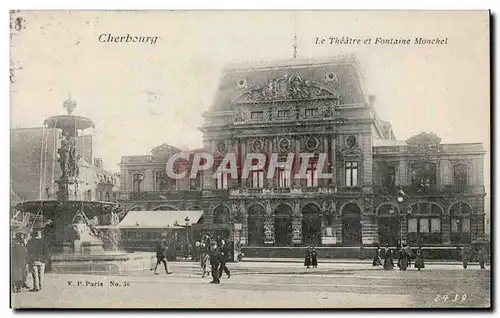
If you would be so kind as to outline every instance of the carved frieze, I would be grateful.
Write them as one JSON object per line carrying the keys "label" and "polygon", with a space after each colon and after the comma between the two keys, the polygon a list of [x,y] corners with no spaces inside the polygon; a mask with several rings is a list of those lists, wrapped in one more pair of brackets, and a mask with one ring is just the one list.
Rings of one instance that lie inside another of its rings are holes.
{"label": "carved frieze", "polygon": [[322,86],[292,74],[285,74],[284,76],[272,78],[265,83],[251,88],[235,99],[235,103],[262,101],[290,100],[297,99],[304,99],[324,97],[330,97],[337,100],[340,100],[340,95],[336,90]]}

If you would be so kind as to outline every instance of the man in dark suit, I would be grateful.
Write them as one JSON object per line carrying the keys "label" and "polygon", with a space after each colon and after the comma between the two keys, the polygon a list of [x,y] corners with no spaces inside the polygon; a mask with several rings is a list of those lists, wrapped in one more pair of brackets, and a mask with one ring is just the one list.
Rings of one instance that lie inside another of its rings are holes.
{"label": "man in dark suit", "polygon": [[229,279],[230,277],[230,272],[226,265],[226,264],[229,259],[229,246],[225,240],[224,239],[220,239],[220,248],[222,256],[221,257],[221,262],[219,268],[219,278],[222,277],[223,270],[227,275]]}
{"label": "man in dark suit", "polygon": [[157,260],[156,265],[154,269],[154,274],[156,275],[158,274],[157,270],[158,264],[163,263],[165,270],[167,274],[171,274],[172,273],[168,271],[167,264],[167,259],[166,261],[167,255],[167,244],[166,240],[163,238],[158,241],[158,243],[156,247],[156,256]]}
{"label": "man in dark suit", "polygon": [[214,241],[211,242],[210,253],[210,260],[212,271],[212,275],[213,279],[210,283],[218,284],[220,283],[219,274],[219,267],[221,263],[222,255],[219,248],[217,247],[217,243]]}

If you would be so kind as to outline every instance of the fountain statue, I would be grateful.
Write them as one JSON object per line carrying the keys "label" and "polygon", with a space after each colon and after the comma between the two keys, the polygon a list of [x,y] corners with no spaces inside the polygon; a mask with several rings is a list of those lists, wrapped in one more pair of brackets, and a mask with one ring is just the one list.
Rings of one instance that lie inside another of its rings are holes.
{"label": "fountain statue", "polygon": [[[51,116],[44,121],[44,127],[60,130],[60,145],[57,151],[61,176],[54,182],[58,184],[57,200],[43,200],[22,202],[17,208],[30,213],[41,213],[43,217],[51,221],[46,225],[38,225],[38,229],[43,230],[45,238],[53,251],[50,264],[53,272],[105,273],[149,269],[152,261],[150,254],[140,253],[129,253],[122,251],[119,245],[121,235],[118,225],[117,213],[120,207],[115,203],[80,200],[79,187],[79,163],[81,156],[77,150],[76,143],[78,136],[88,129],[96,127],[89,118],[72,115],[78,104],[69,96],[63,105],[68,115]],[[98,217],[111,216],[111,224],[104,228],[100,229]],[[106,251],[103,246],[103,238],[109,241],[110,233],[112,234],[113,247]]]}

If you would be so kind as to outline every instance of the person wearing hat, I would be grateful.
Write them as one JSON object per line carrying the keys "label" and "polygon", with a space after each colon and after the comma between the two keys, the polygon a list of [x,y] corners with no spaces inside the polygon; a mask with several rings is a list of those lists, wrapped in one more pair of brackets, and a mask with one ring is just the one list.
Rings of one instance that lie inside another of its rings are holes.
{"label": "person wearing hat", "polygon": [[313,248],[312,246],[311,253],[311,265],[313,268],[317,268],[318,263],[317,258],[317,253],[314,246]]}
{"label": "person wearing hat", "polygon": [[210,262],[212,270],[212,274],[213,280],[209,283],[217,284],[221,283],[220,282],[219,275],[219,267],[221,263],[222,257],[220,250],[217,246],[217,245],[216,241],[211,241],[210,254]]}
{"label": "person wearing hat", "polygon": [[21,288],[26,284],[26,275],[27,277],[26,268],[26,261],[27,251],[24,245],[24,238],[22,233],[17,233],[14,239],[11,249],[11,275],[12,289],[14,293],[20,292]]}
{"label": "person wearing hat", "polygon": [[230,272],[226,264],[229,260],[229,246],[225,240],[221,238],[220,241],[221,261],[219,268],[219,278],[222,277],[222,273],[225,272],[228,278],[230,278]]}
{"label": "person wearing hat", "polygon": [[45,264],[49,257],[49,251],[47,247],[43,241],[41,231],[36,231],[34,236],[27,244],[27,257],[28,263],[33,280],[33,288],[29,291],[36,292],[41,290],[43,286],[43,279],[45,268]]}

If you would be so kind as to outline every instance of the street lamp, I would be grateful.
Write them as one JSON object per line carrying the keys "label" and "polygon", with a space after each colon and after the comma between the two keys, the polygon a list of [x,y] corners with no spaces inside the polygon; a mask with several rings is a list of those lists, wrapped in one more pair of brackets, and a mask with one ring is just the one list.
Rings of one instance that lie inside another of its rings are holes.
{"label": "street lamp", "polygon": [[400,246],[402,246],[402,230],[403,230],[401,214],[401,205],[404,201],[404,199],[401,192],[403,191],[400,191],[398,196],[397,198],[397,202],[398,202],[400,206],[399,207],[398,220],[400,236]]}
{"label": "street lamp", "polygon": [[186,255],[186,259],[189,255],[189,234],[188,229],[190,220],[188,216],[185,216],[187,217],[183,220],[186,222],[186,248],[187,250]]}

